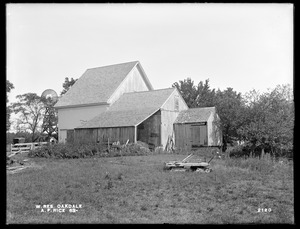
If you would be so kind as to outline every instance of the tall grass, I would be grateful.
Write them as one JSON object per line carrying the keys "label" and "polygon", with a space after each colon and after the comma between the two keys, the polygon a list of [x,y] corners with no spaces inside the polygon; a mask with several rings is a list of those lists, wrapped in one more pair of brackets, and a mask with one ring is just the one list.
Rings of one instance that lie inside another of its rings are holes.
{"label": "tall grass", "polygon": [[[145,223],[202,223],[207,224],[246,223],[293,223],[293,191],[292,166],[284,162],[273,160],[267,156],[263,158],[233,159],[216,159],[211,162],[213,173],[181,172],[163,171],[163,162],[183,159],[185,155],[167,153],[162,154],[133,157],[95,158],[86,158],[63,160],[49,160],[45,158],[35,158],[36,163],[44,164],[43,169],[27,170],[19,174],[8,175],[7,206],[8,223],[15,223]],[[57,204],[67,203],[76,204],[83,204],[84,208],[75,214],[42,214],[33,207],[37,204],[49,204]],[[251,164],[264,163],[274,168],[267,173],[262,169],[255,169]],[[258,213],[258,208],[272,208],[272,213]]]}

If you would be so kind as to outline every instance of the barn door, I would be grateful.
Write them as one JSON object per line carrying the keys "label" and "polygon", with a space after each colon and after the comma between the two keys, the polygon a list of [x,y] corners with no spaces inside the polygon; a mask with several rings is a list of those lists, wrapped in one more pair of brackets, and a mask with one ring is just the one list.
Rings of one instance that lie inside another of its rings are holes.
{"label": "barn door", "polygon": [[191,126],[191,142],[192,146],[200,146],[200,126]]}
{"label": "barn door", "polygon": [[207,126],[205,125],[192,125],[191,128],[191,140],[192,146],[194,146],[207,145]]}
{"label": "barn door", "polygon": [[203,145],[207,145],[207,126],[205,125],[199,126],[200,128],[200,144]]}

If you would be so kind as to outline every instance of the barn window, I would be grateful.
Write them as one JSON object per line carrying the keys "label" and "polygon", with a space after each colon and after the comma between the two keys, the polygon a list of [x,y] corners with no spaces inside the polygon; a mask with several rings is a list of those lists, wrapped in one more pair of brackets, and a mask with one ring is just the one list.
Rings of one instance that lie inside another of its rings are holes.
{"label": "barn window", "polygon": [[178,111],[179,109],[179,100],[178,96],[175,96],[174,101],[174,110]]}

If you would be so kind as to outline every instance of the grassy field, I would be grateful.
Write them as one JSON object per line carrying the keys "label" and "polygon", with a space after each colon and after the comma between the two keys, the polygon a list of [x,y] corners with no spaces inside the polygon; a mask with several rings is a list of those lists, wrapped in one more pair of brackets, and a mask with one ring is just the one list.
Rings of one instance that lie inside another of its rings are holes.
{"label": "grassy field", "polygon": [[[182,159],[187,155],[164,154],[146,156],[134,156],[107,158],[60,159],[30,158],[30,160],[41,167],[28,168],[14,174],[7,174],[7,223],[102,223],[146,223],[229,224],[238,224],[281,223],[294,224],[294,218],[293,165],[286,162],[281,163],[255,159],[241,160],[228,159],[224,160],[218,159],[211,162],[213,173],[163,171],[163,161]],[[72,204],[83,205],[77,212],[43,212],[35,206],[52,204],[55,209],[58,204]]]}

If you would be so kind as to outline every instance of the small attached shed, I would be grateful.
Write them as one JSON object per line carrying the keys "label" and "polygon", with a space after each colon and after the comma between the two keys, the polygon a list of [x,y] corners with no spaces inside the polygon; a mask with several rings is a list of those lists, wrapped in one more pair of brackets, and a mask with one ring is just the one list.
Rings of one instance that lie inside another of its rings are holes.
{"label": "small attached shed", "polygon": [[201,147],[205,147],[209,146],[220,147],[222,144],[222,134],[220,129],[218,126],[219,117],[217,115],[215,107],[205,107],[203,108],[192,108],[180,112],[174,124],[175,140],[175,146],[178,148],[191,149]]}

